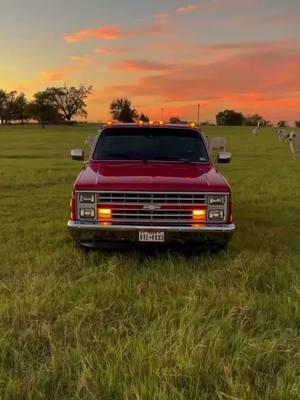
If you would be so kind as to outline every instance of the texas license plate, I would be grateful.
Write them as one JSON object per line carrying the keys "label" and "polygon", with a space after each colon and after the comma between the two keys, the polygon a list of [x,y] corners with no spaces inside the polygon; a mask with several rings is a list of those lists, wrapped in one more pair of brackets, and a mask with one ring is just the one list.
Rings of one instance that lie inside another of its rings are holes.
{"label": "texas license plate", "polygon": [[142,242],[164,242],[165,238],[164,236],[164,232],[139,232],[139,241]]}

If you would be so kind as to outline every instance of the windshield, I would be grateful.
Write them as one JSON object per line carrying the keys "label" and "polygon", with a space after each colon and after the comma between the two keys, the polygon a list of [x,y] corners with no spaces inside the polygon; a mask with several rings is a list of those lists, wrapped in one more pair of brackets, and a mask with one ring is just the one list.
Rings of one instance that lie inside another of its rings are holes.
{"label": "windshield", "polygon": [[93,156],[93,160],[111,161],[115,160],[130,161],[139,160],[152,161],[189,162],[209,162],[206,148],[201,135],[197,132],[189,129],[163,128],[107,128],[101,134],[97,143]]}

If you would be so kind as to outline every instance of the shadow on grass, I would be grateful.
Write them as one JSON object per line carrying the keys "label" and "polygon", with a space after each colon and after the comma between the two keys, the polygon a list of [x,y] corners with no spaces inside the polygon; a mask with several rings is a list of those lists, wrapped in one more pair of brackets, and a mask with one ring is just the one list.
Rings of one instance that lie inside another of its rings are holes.
{"label": "shadow on grass", "polygon": [[228,251],[217,248],[210,247],[206,245],[173,243],[167,244],[152,244],[130,243],[97,243],[97,247],[89,247],[81,246],[77,249],[87,255],[90,253],[101,253],[107,255],[124,254],[137,256],[141,259],[146,258],[155,258],[164,255],[171,255],[175,257],[183,257],[187,258],[201,257],[205,258],[224,254]]}

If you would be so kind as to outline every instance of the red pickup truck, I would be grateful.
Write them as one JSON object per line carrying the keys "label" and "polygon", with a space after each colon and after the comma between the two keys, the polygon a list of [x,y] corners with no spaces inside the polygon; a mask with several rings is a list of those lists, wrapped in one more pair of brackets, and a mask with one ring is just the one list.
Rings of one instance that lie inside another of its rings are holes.
{"label": "red pickup truck", "polygon": [[[131,124],[108,124],[101,130],[96,138],[89,158],[74,184],[70,205],[71,217],[68,223],[68,227],[73,238],[80,246],[95,247],[102,242],[195,242],[204,244],[217,250],[225,249],[235,229],[232,218],[231,189],[225,178],[218,172],[208,153],[207,139],[202,132],[192,125],[175,125],[150,122]],[[230,163],[231,153],[218,153],[218,163]],[[84,160],[83,149],[73,149],[71,155],[74,160]]]}

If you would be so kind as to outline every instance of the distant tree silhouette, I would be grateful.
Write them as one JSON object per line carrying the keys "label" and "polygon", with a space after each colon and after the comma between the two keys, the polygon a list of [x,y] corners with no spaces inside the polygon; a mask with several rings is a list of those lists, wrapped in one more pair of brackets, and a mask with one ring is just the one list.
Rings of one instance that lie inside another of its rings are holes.
{"label": "distant tree silhouette", "polygon": [[130,100],[126,98],[119,98],[111,102],[110,109],[110,111],[113,118],[113,119],[117,120],[121,122],[128,123],[134,122],[138,117],[138,115],[136,109],[132,108],[132,104]]}
{"label": "distant tree silhouette", "polygon": [[7,100],[7,94],[4,90],[0,89],[0,117],[1,123],[2,125],[5,121],[6,104]]}
{"label": "distant tree silhouette", "polygon": [[247,126],[257,126],[259,122],[260,124],[260,126],[268,126],[268,125],[270,122],[266,120],[261,116],[258,114],[252,114],[254,115],[249,115],[246,117],[244,117],[244,124]]}
{"label": "distant tree silhouette", "polygon": [[20,93],[20,94],[16,96],[12,105],[13,117],[14,120],[19,120],[23,124],[25,120],[29,119],[28,118],[28,111],[27,113],[28,106],[28,102],[26,98],[24,93]]}
{"label": "distant tree silhouette", "polygon": [[149,123],[149,117],[144,114],[145,113],[141,113],[140,118],[139,116],[139,120],[147,123],[148,121]]}
{"label": "distant tree silhouette", "polygon": [[80,85],[78,88],[73,86],[69,87],[66,86],[62,87],[54,87],[48,88],[42,92],[44,99],[47,99],[47,103],[57,110],[57,111],[65,121],[71,121],[74,116],[87,116],[85,100],[92,91],[92,86]]}
{"label": "distant tree silhouette", "polygon": [[234,111],[235,110],[225,110],[221,112],[220,112],[216,115],[216,119],[217,125],[240,126],[243,125],[244,121],[244,117],[242,113]]}
{"label": "distant tree silhouette", "polygon": [[179,118],[180,117],[174,116],[172,118],[171,116],[169,120],[170,124],[186,124],[187,122],[188,121],[184,121]]}
{"label": "distant tree silhouette", "polygon": [[34,95],[34,100],[28,104],[27,109],[27,113],[30,119],[36,120],[37,122],[41,124],[44,129],[46,124],[51,123],[56,123],[62,121],[62,117],[55,106],[49,98],[48,93],[42,91],[38,92]]}
{"label": "distant tree silhouette", "polygon": [[287,121],[283,120],[281,122],[280,120],[277,124],[278,127],[288,127],[289,125]]}

